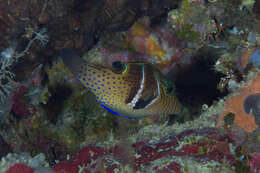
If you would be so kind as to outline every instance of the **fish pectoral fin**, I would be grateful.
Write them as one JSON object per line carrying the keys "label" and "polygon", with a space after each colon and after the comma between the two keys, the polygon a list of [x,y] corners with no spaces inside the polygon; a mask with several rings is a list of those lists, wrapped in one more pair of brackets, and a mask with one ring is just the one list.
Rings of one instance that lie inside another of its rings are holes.
{"label": "fish pectoral fin", "polygon": [[140,98],[138,100],[133,108],[134,109],[142,109],[144,108],[152,102],[156,97],[157,96],[156,93],[153,92],[148,90],[149,91],[144,92]]}

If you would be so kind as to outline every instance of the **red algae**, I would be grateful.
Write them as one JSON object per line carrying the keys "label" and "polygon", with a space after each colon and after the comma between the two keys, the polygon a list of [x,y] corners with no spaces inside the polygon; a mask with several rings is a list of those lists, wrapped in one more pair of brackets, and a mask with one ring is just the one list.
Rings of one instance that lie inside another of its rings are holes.
{"label": "red algae", "polygon": [[79,150],[73,158],[68,161],[63,161],[53,167],[54,170],[58,173],[78,173],[79,169],[79,166],[82,166],[84,169],[84,165],[90,164],[91,160],[95,160],[99,157],[104,155],[107,151],[105,151],[105,149],[97,147],[88,146],[80,150]]}
{"label": "red algae", "polygon": [[[159,167],[158,165],[154,164],[154,161],[169,157],[175,157],[184,156],[191,157],[198,161],[212,161],[220,162],[225,158],[231,165],[234,164],[235,160],[234,156],[230,152],[228,145],[230,141],[229,136],[224,136],[219,134],[216,130],[212,129],[195,129],[193,130],[188,130],[183,132],[178,135],[172,135],[162,138],[157,142],[152,143],[148,141],[141,141],[133,144],[132,146],[135,153],[134,164],[133,170],[137,171],[147,166],[152,166],[153,171],[165,173],[172,172],[179,173],[182,166],[178,163],[174,161],[170,161],[168,164]],[[76,153],[72,158],[68,160],[62,161],[52,168],[58,173],[77,173],[80,168],[88,172],[92,172],[89,170],[104,170],[109,173],[113,173],[116,169],[120,171],[120,164],[124,164],[120,155],[124,149],[117,146],[110,149],[106,149],[98,147],[88,146],[81,150]],[[192,143],[182,144],[186,138],[193,136],[198,136],[202,137],[202,139]],[[180,149],[176,148],[180,147]]]}
{"label": "red algae", "polygon": [[26,165],[21,163],[18,163],[8,168],[5,172],[6,173],[33,173],[34,171],[34,169]]}
{"label": "red algae", "polygon": [[256,172],[260,171],[260,153],[253,153],[252,157],[250,161],[251,166],[250,169],[251,173],[258,173]]}
{"label": "red algae", "polygon": [[25,98],[25,94],[27,90],[27,88],[26,86],[22,86],[15,92],[14,93],[12,97],[13,104],[12,105],[12,109],[16,115],[20,116],[21,118],[34,115],[34,114],[36,111],[36,107],[35,107],[32,105],[31,104],[27,105],[24,100]]}

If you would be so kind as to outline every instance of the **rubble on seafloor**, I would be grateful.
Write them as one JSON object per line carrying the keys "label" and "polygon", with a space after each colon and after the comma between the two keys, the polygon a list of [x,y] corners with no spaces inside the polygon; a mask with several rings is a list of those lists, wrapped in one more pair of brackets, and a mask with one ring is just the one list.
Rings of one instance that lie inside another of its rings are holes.
{"label": "rubble on seafloor", "polygon": [[[260,169],[260,111],[259,107],[260,103],[260,39],[259,0],[233,0],[229,1],[219,0],[145,0],[141,2],[128,0],[89,0],[85,1],[75,0],[68,2],[48,0],[44,1],[0,1],[0,80],[0,173],[14,173],[18,172],[29,173],[87,173],[120,172],[191,173],[195,172],[210,173],[230,172],[245,173],[258,173]],[[149,116],[138,120],[120,118],[103,109],[95,100],[94,95],[83,87],[64,66],[59,57],[61,48],[74,48],[87,62],[110,67],[114,61],[132,62],[143,61],[153,64],[176,85],[175,90],[182,104],[190,110],[190,114],[168,116],[164,119],[159,120]]]}

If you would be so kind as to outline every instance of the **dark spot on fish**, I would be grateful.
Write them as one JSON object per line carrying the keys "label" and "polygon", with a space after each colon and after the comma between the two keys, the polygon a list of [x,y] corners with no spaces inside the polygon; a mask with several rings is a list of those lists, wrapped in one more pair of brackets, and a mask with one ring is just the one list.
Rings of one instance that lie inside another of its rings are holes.
{"label": "dark spot on fish", "polygon": [[164,80],[160,80],[164,83],[163,84],[166,88],[166,94],[168,95],[172,95],[175,89],[175,87],[172,81],[166,79],[162,79]]}
{"label": "dark spot on fish", "polygon": [[167,89],[167,94],[173,93],[171,92],[175,89],[172,87],[167,87],[166,91]]}

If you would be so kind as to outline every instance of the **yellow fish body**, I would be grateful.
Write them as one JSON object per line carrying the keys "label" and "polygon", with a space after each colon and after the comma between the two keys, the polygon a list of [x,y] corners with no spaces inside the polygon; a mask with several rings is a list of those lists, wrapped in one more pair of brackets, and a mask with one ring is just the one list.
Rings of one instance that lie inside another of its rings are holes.
{"label": "yellow fish body", "polygon": [[147,115],[162,114],[177,114],[181,113],[183,108],[174,93],[174,85],[170,82],[161,74],[159,70],[149,63],[128,63],[114,62],[111,68],[104,67],[99,65],[89,64],[69,49],[63,49],[61,57],[64,63],[82,84],[94,93],[97,99],[104,108],[117,115],[121,115],[130,118],[139,118]]}

